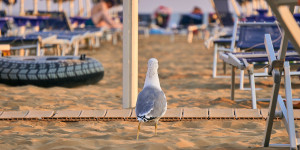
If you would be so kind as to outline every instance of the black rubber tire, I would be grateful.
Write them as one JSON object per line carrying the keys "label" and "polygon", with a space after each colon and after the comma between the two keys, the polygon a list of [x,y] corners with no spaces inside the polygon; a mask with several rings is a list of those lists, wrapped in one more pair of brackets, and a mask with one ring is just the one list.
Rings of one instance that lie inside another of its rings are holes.
{"label": "black rubber tire", "polygon": [[94,59],[76,56],[44,56],[40,57],[0,57],[0,83],[2,83],[14,86],[19,85],[26,85],[30,84],[45,87],[58,86],[71,87],[88,84],[94,84],[103,78],[104,74],[104,69],[101,63]]}

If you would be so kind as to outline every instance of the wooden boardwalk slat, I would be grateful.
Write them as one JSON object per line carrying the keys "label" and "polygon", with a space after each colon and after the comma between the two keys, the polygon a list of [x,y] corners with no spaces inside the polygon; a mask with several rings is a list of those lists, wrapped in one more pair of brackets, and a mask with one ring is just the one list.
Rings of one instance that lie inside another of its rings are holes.
{"label": "wooden boardwalk slat", "polygon": [[24,119],[26,115],[27,115],[29,111],[4,111],[0,117],[0,120],[20,120]]}
{"label": "wooden boardwalk slat", "polygon": [[294,116],[295,120],[300,120],[300,109],[294,109]]}
{"label": "wooden boardwalk slat", "polygon": [[[62,121],[94,121],[98,120],[103,121],[111,121],[115,120],[130,121],[137,121],[135,109],[121,109],[119,110],[115,109],[113,110],[60,110],[56,112],[52,111],[42,111],[38,110],[22,111],[0,111],[0,120],[45,120],[49,121],[53,120]],[[167,110],[166,114],[159,121],[184,121],[200,119],[266,119],[268,116],[268,109],[219,109],[213,108],[209,109],[197,108],[173,108]],[[294,109],[294,116],[295,120],[300,120],[300,110]],[[279,118],[275,118],[276,120],[281,119]]]}
{"label": "wooden boardwalk slat", "polygon": [[235,119],[234,110],[235,109],[218,109],[213,108],[209,109],[209,118],[212,119]]}
{"label": "wooden boardwalk slat", "polygon": [[82,120],[98,120],[103,119],[103,118],[106,114],[106,110],[82,110],[82,111],[79,117],[81,121]]}
{"label": "wooden boardwalk slat", "polygon": [[170,108],[172,109],[168,109],[165,114],[160,120],[161,121],[177,121],[181,120],[182,116],[182,113],[183,109],[181,108]]}
{"label": "wooden boardwalk slat", "polygon": [[204,119],[208,119],[208,109],[194,108],[183,108],[183,113],[182,120],[189,120]]}
{"label": "wooden boardwalk slat", "polygon": [[124,119],[131,116],[131,114],[132,110],[130,109],[123,109],[119,110],[116,109],[112,110],[107,110],[107,112],[103,119],[106,121],[111,120],[126,120]]}
{"label": "wooden boardwalk slat", "polygon": [[236,119],[263,119],[262,115],[260,114],[260,110],[258,109],[235,109],[235,113]]}
{"label": "wooden boardwalk slat", "polygon": [[106,110],[82,110],[82,111],[79,117],[104,117],[106,113]]}
{"label": "wooden boardwalk slat", "polygon": [[41,119],[47,117],[52,117],[54,115],[54,111],[46,111],[34,110],[30,110],[28,114],[27,114],[25,118],[28,119],[32,120]]}
{"label": "wooden boardwalk slat", "polygon": [[137,122],[138,121],[136,115],[135,109],[132,109],[131,114],[130,116],[125,118],[126,121],[133,121]]}
{"label": "wooden boardwalk slat", "polygon": [[267,119],[269,110],[267,109],[261,109],[261,114],[264,119]]}
{"label": "wooden boardwalk slat", "polygon": [[68,121],[78,121],[80,120],[79,117],[81,113],[81,110],[60,110],[56,111],[54,115],[51,117],[44,117],[44,119],[49,120],[53,120]]}
{"label": "wooden boardwalk slat", "polygon": [[77,111],[79,110],[58,110],[54,115],[53,117],[55,118],[64,117],[79,117],[81,113],[81,110]]}

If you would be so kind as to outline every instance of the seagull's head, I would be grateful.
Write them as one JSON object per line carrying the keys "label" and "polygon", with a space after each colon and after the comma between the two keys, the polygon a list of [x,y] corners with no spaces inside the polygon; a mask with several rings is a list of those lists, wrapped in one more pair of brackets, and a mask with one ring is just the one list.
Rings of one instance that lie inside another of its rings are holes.
{"label": "seagull's head", "polygon": [[149,58],[148,65],[148,69],[155,70],[159,69],[158,68],[158,60],[155,58],[151,58],[150,60]]}

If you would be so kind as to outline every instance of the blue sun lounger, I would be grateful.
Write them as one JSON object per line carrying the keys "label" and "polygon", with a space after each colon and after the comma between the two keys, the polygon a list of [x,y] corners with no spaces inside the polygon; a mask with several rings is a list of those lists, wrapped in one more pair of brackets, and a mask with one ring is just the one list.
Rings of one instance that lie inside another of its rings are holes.
{"label": "blue sun lounger", "polygon": [[[262,73],[254,73],[253,71],[255,63],[260,63],[259,66],[266,66],[267,60],[267,54],[265,50],[266,48],[264,42],[264,35],[269,33],[272,39],[272,44],[275,51],[279,50],[280,48],[282,37],[279,25],[275,23],[266,23],[244,22],[238,22],[239,30],[239,37],[237,43],[234,42],[233,44],[235,48],[230,51],[226,51],[220,52],[220,57],[224,62],[229,64],[236,68],[240,69],[241,74],[240,77],[240,88],[243,89],[244,77],[244,70],[248,70],[250,82],[252,97],[252,106],[255,110],[256,106],[256,97],[255,84],[254,77],[263,77],[268,76],[266,70]],[[233,77],[235,77],[232,71],[232,94],[231,98],[234,99],[234,81]],[[289,42],[286,49],[290,50],[294,50],[294,48]],[[298,61],[298,57],[288,57],[293,61]],[[289,50],[287,54],[292,54],[295,55],[295,52],[291,51],[291,52]],[[292,75],[297,75],[300,73],[292,73]],[[240,50],[243,53],[235,53]]]}
{"label": "blue sun lounger", "polygon": [[[235,22],[233,28],[231,36],[228,37],[230,38],[222,38],[216,39],[212,42],[214,42],[214,51],[213,70],[213,75],[212,73],[213,78],[218,78],[220,77],[223,78],[227,76],[221,76],[217,74],[217,55],[219,51],[221,51],[234,52],[236,48],[237,47],[235,47],[238,40],[237,41],[238,37],[237,34],[239,34],[240,22],[239,23],[237,17],[234,22]],[[241,22],[244,23],[250,23],[248,24],[255,23],[271,23],[275,25],[274,20],[275,22],[275,17],[273,16],[269,17],[264,15],[263,13],[265,13],[265,10],[259,10],[261,9],[257,10],[259,13],[259,15],[247,17],[246,22]],[[224,67],[223,66],[224,72],[225,73],[226,72],[226,68]],[[243,44],[243,47],[247,47],[247,45]],[[259,35],[260,39],[263,39],[260,37],[264,37]],[[251,46],[253,46],[253,44],[248,44]],[[263,42],[261,42],[261,45],[263,45]],[[255,31],[257,29],[254,29],[254,33]]]}
{"label": "blue sun lounger", "polygon": [[[264,64],[266,62],[268,62],[268,56],[267,52],[261,52],[250,52],[230,53],[220,53],[220,57],[223,61],[232,66],[231,79],[232,80],[231,85],[231,99],[234,100],[235,82],[235,68],[237,68],[241,70],[247,70],[249,75],[251,91],[252,103],[252,108],[254,109],[258,108],[256,106],[257,101],[255,85],[255,77],[267,77],[271,75],[267,72],[261,73],[254,73],[254,69],[258,69],[267,67],[268,65]],[[297,52],[293,51],[288,51],[286,55],[286,57],[285,61],[289,61],[293,62],[296,61],[300,61],[300,57]],[[292,72],[290,72],[290,75],[300,76],[300,72],[296,71]],[[275,57],[277,57],[280,55],[277,53],[275,53]],[[294,63],[299,66],[300,64]],[[258,64],[262,62],[263,64]]]}
{"label": "blue sun lounger", "polygon": [[26,35],[29,36],[55,36],[55,38],[56,39],[48,40],[43,44],[52,45],[59,45],[64,48],[63,49],[61,53],[63,56],[69,51],[72,46],[74,47],[74,50],[73,55],[77,57],[79,49],[78,42],[88,37],[85,36],[88,36],[89,33],[90,32],[85,30],[81,31],[59,31],[59,30],[57,31],[38,32],[36,32]]}
{"label": "blue sun lounger", "polygon": [[34,30],[35,31],[39,31],[40,29],[39,25],[43,23],[42,22],[46,21],[50,18],[46,16],[12,16],[13,19],[15,24],[21,29],[19,30],[24,30],[19,32],[21,33],[18,34],[24,34],[27,23],[29,22],[32,28],[33,26]]}
{"label": "blue sun lounger", "polygon": [[[62,51],[61,55],[65,55],[65,53],[69,51],[73,46],[74,50],[73,56],[74,55],[78,55],[79,47],[79,42],[82,40],[87,39],[91,39],[90,41],[94,39],[95,39],[95,43],[94,46],[99,48],[100,44],[100,39],[98,38],[102,37],[105,30],[105,28],[88,27],[86,28],[74,28],[72,27],[69,19],[64,12],[39,12],[42,14],[49,14],[53,15],[47,20],[46,21],[45,19],[43,24],[42,22],[40,28],[47,29],[48,29],[48,31],[44,32],[37,32],[29,34],[31,35],[44,35],[42,34],[51,35],[56,35],[57,40],[50,41],[46,44],[50,44],[61,45],[62,49]],[[61,27],[57,27],[57,24],[53,26],[53,28],[51,26],[51,20],[58,23],[59,24],[61,24]],[[65,30],[57,30],[61,28]],[[56,30],[50,30],[51,29],[56,29]]]}
{"label": "blue sun lounger", "polygon": [[[30,35],[26,36],[14,36],[4,37],[0,37],[0,44],[10,45],[10,50],[19,50],[24,49],[25,51],[25,56],[27,56],[29,55],[29,51],[27,50],[34,49],[37,51],[35,53],[37,57],[38,56],[44,55],[41,52],[41,48],[44,48],[46,43],[49,41],[55,40],[56,38],[55,36],[49,35],[38,35],[40,36],[34,35]],[[0,57],[2,56],[0,50]]]}
{"label": "blue sun lounger", "polygon": [[277,19],[273,16],[267,16],[268,10],[266,9],[258,9],[256,10],[258,13],[258,15],[253,15],[246,17],[246,21],[249,22],[273,22]]}

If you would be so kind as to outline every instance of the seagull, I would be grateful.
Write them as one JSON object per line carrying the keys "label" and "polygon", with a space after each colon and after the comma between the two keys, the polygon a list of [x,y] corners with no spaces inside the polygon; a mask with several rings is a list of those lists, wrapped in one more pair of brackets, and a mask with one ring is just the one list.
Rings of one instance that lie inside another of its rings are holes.
{"label": "seagull", "polygon": [[158,75],[158,60],[154,58],[150,58],[148,62],[148,68],[145,80],[144,86],[142,90],[139,94],[137,100],[136,107],[135,109],[137,118],[139,122],[137,134],[137,141],[139,137],[140,127],[142,122],[147,122],[151,120],[155,120],[155,135],[157,135],[157,125],[159,121],[159,120],[166,112],[167,108],[167,104],[166,97],[164,93],[161,88]]}

